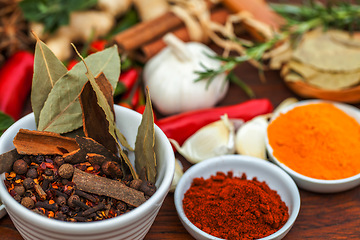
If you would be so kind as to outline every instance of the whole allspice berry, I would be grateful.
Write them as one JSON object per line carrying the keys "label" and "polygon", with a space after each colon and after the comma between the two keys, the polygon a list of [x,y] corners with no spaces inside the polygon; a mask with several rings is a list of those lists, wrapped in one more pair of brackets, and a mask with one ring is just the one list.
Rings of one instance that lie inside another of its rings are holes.
{"label": "whole allspice berry", "polygon": [[20,174],[24,174],[27,172],[28,168],[28,165],[23,159],[19,159],[15,161],[13,165],[13,171],[17,174],[22,175]]}
{"label": "whole allspice berry", "polygon": [[34,179],[38,177],[38,173],[36,169],[35,168],[31,168],[27,171],[26,176],[26,177]]}
{"label": "whole allspice berry", "polygon": [[33,208],[35,204],[33,199],[29,197],[24,197],[21,201],[21,205],[22,205],[27,208],[30,209],[32,209]]}
{"label": "whole allspice berry", "polygon": [[58,175],[59,173],[60,177],[67,179],[72,177],[73,175],[74,170],[74,166],[70,164],[66,163],[67,164],[63,164],[59,167],[58,171]]}
{"label": "whole allspice berry", "polygon": [[24,195],[26,190],[25,190],[24,186],[20,185],[18,185],[14,187],[14,191],[18,194],[16,195],[23,196]]}
{"label": "whole allspice berry", "polygon": [[26,190],[33,188],[35,185],[35,183],[33,179],[31,178],[25,178],[23,181],[23,185]]}

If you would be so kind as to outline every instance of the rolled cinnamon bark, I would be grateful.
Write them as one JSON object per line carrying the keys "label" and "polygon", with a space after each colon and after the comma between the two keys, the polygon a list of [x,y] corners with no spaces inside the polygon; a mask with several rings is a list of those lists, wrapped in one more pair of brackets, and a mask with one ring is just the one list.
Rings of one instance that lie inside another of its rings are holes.
{"label": "rolled cinnamon bark", "polygon": [[[140,48],[135,51],[133,55],[134,58],[141,62],[145,62],[148,60],[164,48],[166,45],[162,38],[160,37],[151,42],[144,45],[140,46]],[[221,24],[225,24],[226,21],[229,14],[228,10],[223,8],[222,9],[214,10],[214,12],[212,12],[210,17],[211,21]],[[185,42],[189,42],[191,39],[190,40],[190,35],[186,27],[182,26],[173,31],[172,33],[180,39]]]}

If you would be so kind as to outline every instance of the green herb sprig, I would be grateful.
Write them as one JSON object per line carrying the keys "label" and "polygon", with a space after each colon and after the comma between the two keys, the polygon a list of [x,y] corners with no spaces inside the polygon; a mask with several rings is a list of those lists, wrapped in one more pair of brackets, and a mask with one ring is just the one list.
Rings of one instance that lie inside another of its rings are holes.
{"label": "green herb sprig", "polygon": [[210,56],[213,58],[223,61],[223,65],[217,69],[209,69],[204,66],[204,71],[197,71],[198,77],[196,81],[207,79],[210,83],[218,74],[227,73],[228,78],[230,81],[230,76],[234,76],[233,71],[238,65],[251,60],[261,62],[263,55],[274,47],[278,43],[288,38],[292,40],[297,39],[305,33],[317,27],[322,27],[326,30],[332,28],[353,31],[360,30],[360,6],[344,2],[337,2],[331,1],[325,5],[312,1],[308,1],[308,3],[303,5],[298,6],[286,4],[271,4],[270,6],[279,14],[287,20],[287,24],[283,27],[281,32],[276,34],[274,38],[262,43],[256,44],[252,46],[246,45],[241,45],[246,49],[244,55],[233,57]]}
{"label": "green herb sprig", "polygon": [[45,28],[45,32],[49,32],[52,33],[62,25],[68,25],[69,21],[70,13],[74,11],[78,11],[88,9],[94,6],[97,2],[97,0],[41,0],[22,0],[19,4],[26,19],[33,22],[40,22],[44,24]]}

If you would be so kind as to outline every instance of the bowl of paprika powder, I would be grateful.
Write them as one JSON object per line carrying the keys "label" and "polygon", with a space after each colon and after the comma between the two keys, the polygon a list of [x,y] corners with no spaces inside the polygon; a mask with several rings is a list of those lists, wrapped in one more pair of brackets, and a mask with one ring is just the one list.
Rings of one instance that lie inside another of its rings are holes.
{"label": "bowl of paprika powder", "polygon": [[276,165],[264,160],[253,157],[241,155],[226,155],[209,159],[194,165],[186,171],[180,180],[175,191],[174,199],[179,218],[186,229],[195,239],[282,239],[291,229],[296,219],[300,209],[300,195],[296,185],[289,175]]}
{"label": "bowl of paprika powder", "polygon": [[360,110],[353,106],[347,104],[322,100],[303,100],[288,106],[272,117],[267,129],[266,145],[269,158],[276,164],[285,170],[295,181],[299,187],[313,192],[330,193],[341,192],[360,185]]}

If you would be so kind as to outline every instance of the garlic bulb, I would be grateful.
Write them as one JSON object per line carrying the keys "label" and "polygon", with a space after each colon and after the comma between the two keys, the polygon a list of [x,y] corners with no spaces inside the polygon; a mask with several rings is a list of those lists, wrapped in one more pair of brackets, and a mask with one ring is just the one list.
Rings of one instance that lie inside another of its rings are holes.
{"label": "garlic bulb", "polygon": [[151,93],[151,98],[152,102],[159,112],[165,115],[173,114],[193,110],[212,107],[224,97],[228,89],[228,84],[225,73],[217,75],[209,85],[207,80],[195,81],[199,76],[194,71],[204,71],[203,65],[209,69],[216,69],[220,67],[221,61],[209,58],[207,55],[215,55],[215,52],[205,45],[201,43],[195,42],[184,43],[174,35],[170,33],[164,36],[163,40],[169,45],[145,64],[143,75],[145,84]]}
{"label": "garlic bulb", "polygon": [[194,164],[209,158],[216,156],[229,154],[233,154],[235,151],[235,129],[233,123],[228,119],[227,115],[223,115],[225,116],[221,116],[221,120],[211,123],[203,127],[187,139],[181,147],[179,145],[175,140],[169,139],[174,146],[177,150],[185,159]]}
{"label": "garlic bulb", "polygon": [[178,183],[184,172],[183,171],[183,167],[181,163],[178,159],[175,159],[175,170],[172,182],[170,188],[170,192],[174,192]]}
{"label": "garlic bulb", "polygon": [[266,116],[258,116],[249,121],[245,123],[237,130],[235,140],[235,144],[236,152],[239,154],[251,156],[263,159],[266,159],[266,148],[265,143],[266,133],[268,122]]}

